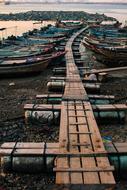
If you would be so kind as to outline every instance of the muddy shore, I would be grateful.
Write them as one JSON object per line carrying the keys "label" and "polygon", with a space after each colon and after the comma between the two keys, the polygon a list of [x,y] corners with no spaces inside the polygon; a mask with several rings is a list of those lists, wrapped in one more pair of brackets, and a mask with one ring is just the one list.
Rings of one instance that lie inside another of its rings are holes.
{"label": "muddy shore", "polygon": [[[23,142],[43,142],[41,141],[50,142],[58,142],[58,126],[54,126],[50,127],[46,126],[41,127],[36,124],[31,127],[33,128],[26,127],[24,116],[24,111],[23,107],[25,103],[35,103],[35,96],[38,94],[48,93],[47,92],[46,84],[52,74],[52,67],[49,66],[46,70],[38,75],[34,76],[27,77],[21,78],[16,78],[0,79],[0,116],[1,114],[0,121],[0,132],[1,140],[0,144],[4,142],[12,142],[16,141]],[[0,190],[33,190],[38,189],[36,190],[44,189],[44,190],[48,189],[48,184],[55,184],[55,174],[50,175],[46,174],[31,175],[25,174],[11,174],[5,174],[2,176],[0,176]]]}
{"label": "muddy shore", "polygon": [[[52,67],[49,66],[45,71],[40,74],[36,76],[26,77],[22,78],[0,79],[0,113],[1,117],[0,118],[0,132],[2,139],[0,143],[13,141],[36,142],[46,141],[47,142],[57,142],[59,134],[59,126],[53,126],[50,128],[47,126],[38,126],[36,124],[30,128],[26,127],[24,119],[24,112],[23,107],[25,103],[35,103],[35,96],[38,94],[42,94],[47,93],[47,89],[46,85],[49,78],[52,74]],[[15,174],[5,174],[4,176],[0,176],[0,190],[33,190],[38,189],[36,190],[48,189],[48,184],[55,184],[55,177],[53,174],[48,176],[43,174],[37,175]],[[127,72],[118,72],[115,74],[109,75],[104,83],[101,87],[101,94],[115,95],[117,100],[127,96]],[[102,137],[106,136],[111,137],[113,141],[122,142],[127,142],[127,121],[125,125],[104,125],[99,126]],[[105,66],[93,60],[93,56],[88,52],[86,58],[89,63],[92,62],[94,68],[104,68]],[[115,190],[127,190],[127,183],[119,181],[117,184]],[[126,98],[118,101],[124,103],[126,102]]]}

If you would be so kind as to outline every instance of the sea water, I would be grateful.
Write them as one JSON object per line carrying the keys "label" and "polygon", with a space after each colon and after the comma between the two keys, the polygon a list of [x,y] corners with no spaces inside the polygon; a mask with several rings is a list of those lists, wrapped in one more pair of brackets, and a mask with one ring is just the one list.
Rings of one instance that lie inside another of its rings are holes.
{"label": "sea water", "polygon": [[[13,4],[5,5],[1,3],[0,6],[0,13],[14,13],[30,11],[32,10],[37,11],[84,11],[90,13],[98,13],[107,15],[115,18],[124,24],[127,19],[127,4],[91,4],[79,4],[65,4],[59,3],[49,4],[51,3],[43,4],[45,3],[39,4]],[[7,29],[4,34],[0,34],[1,35],[7,36],[13,34],[20,35],[24,32],[33,29],[34,27],[37,28],[42,26],[40,25],[33,25],[33,21],[25,21],[0,21],[0,27],[8,27],[8,31]],[[42,23],[45,24],[46,26],[46,23]]]}

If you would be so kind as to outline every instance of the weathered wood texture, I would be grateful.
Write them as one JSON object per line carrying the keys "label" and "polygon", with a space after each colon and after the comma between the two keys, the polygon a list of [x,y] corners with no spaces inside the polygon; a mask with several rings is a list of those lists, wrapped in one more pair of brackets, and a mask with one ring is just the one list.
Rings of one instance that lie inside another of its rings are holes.
{"label": "weathered wood texture", "polygon": [[[63,95],[61,94],[39,94],[41,95],[37,95],[36,98],[39,99],[52,98],[62,98]],[[94,99],[115,99],[115,97],[111,95],[88,95],[89,98]]]}
{"label": "weathered wood texture", "polygon": [[[66,56],[66,76],[67,78],[63,98],[61,110],[61,116],[60,129],[59,140],[60,152],[66,155],[65,157],[57,157],[55,170],[56,172],[56,184],[83,184],[87,185],[88,184],[92,186],[93,184],[100,185],[97,189],[101,189],[102,185],[107,184],[116,184],[112,172],[112,168],[110,165],[108,158],[105,153],[106,152],[101,137],[93,112],[91,104],[88,100],[88,96],[81,80],[78,69],[75,63],[72,50],[72,45],[74,40],[78,41],[76,37],[86,29],[82,29],[71,37],[67,44],[65,48],[67,52]],[[89,155],[90,156],[80,156],[83,152]],[[102,153],[102,156],[97,156],[96,153]],[[88,154],[92,154],[91,153],[95,154],[93,157]],[[73,156],[77,154],[78,156]]]}
{"label": "weathered wood texture", "polygon": [[[59,111],[63,108],[62,107],[61,105],[49,104],[26,104],[24,107],[25,110],[38,111],[36,110],[41,111]],[[101,112],[101,111],[105,112],[110,111],[126,111],[127,109],[127,105],[125,104],[105,104],[103,105],[93,105],[92,107],[93,111],[94,111],[98,112],[97,111]],[[81,109],[85,111],[84,107],[80,108],[73,108],[70,110],[77,110]],[[70,102],[72,99],[73,101],[74,96],[73,98],[69,97]],[[80,100],[80,97],[77,97],[77,100]],[[80,101],[76,103],[78,104],[82,103],[80,102]],[[58,98],[61,96],[56,96]],[[50,97],[54,97],[55,96],[50,96]]]}
{"label": "weathered wood texture", "polygon": [[[94,157],[95,155],[102,156],[106,156],[111,154],[114,155],[118,156],[120,154],[127,154],[127,143],[111,143],[113,142],[104,143],[107,152],[91,152],[87,153],[87,151],[84,152],[84,151],[76,153],[65,152],[61,153],[59,149],[59,143],[48,143],[40,142],[42,143],[18,142],[10,142],[8,143],[3,143],[0,147],[0,155],[3,156],[17,156],[22,157],[23,155],[28,156],[42,156],[44,155],[48,157],[49,156],[58,156],[62,157],[69,156],[74,157],[85,156],[85,158],[90,157],[88,156]],[[87,132],[71,132],[68,134],[73,135],[74,135],[78,134],[83,136],[86,135],[91,134],[93,133]],[[80,146],[78,145],[86,146],[86,144],[85,143],[81,144],[77,143],[78,144],[74,144],[74,146]],[[62,168],[61,170],[65,171],[66,170],[71,170],[73,171],[77,169],[64,168],[66,169],[65,170]],[[84,168],[80,169],[78,167],[77,171],[83,170],[85,170]],[[103,169],[108,169],[108,170],[112,169],[109,165],[109,168],[102,168]],[[59,168],[55,168],[54,171],[57,171],[58,169]],[[92,167],[87,169],[89,169],[89,170],[93,169]],[[101,169],[98,166],[99,170]],[[96,169],[96,168],[97,167],[93,168]],[[96,171],[95,169],[94,171]],[[30,151],[27,151],[28,150]],[[37,151],[34,151],[35,150]]]}

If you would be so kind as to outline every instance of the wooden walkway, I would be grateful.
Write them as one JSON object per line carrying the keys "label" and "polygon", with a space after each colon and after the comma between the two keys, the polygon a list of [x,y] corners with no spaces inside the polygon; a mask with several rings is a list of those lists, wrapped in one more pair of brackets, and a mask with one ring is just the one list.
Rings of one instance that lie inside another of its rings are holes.
{"label": "wooden walkway", "polygon": [[60,135],[59,136],[60,152],[62,156],[57,156],[56,165],[54,169],[56,172],[56,184],[68,184],[72,185],[80,184],[85,186],[89,185],[89,189],[91,189],[90,186],[93,187],[93,185],[99,185],[97,189],[101,189],[103,186],[107,185],[116,184],[112,173],[113,169],[109,162],[102,140],[93,112],[92,107],[89,101],[88,96],[85,89],[79,74],[79,71],[75,63],[73,55],[72,47],[74,40],[78,41],[77,37],[86,29],[82,29],[73,35],[67,43],[65,49],[67,51],[66,58],[66,79],[67,77],[61,108]]}

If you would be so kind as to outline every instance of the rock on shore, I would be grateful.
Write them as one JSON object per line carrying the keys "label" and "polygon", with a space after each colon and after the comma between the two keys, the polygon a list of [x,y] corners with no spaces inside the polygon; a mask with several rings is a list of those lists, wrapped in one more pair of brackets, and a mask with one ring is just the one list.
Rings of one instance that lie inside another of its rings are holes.
{"label": "rock on shore", "polygon": [[45,20],[78,20],[82,19],[87,20],[93,20],[97,19],[106,20],[115,20],[115,19],[111,17],[107,17],[106,15],[102,14],[97,14],[99,13],[93,14],[87,13],[83,11],[29,11],[24,13],[19,13],[11,14],[13,13],[7,14],[0,14],[0,20],[7,20],[5,21],[12,20],[42,20],[40,21]]}

